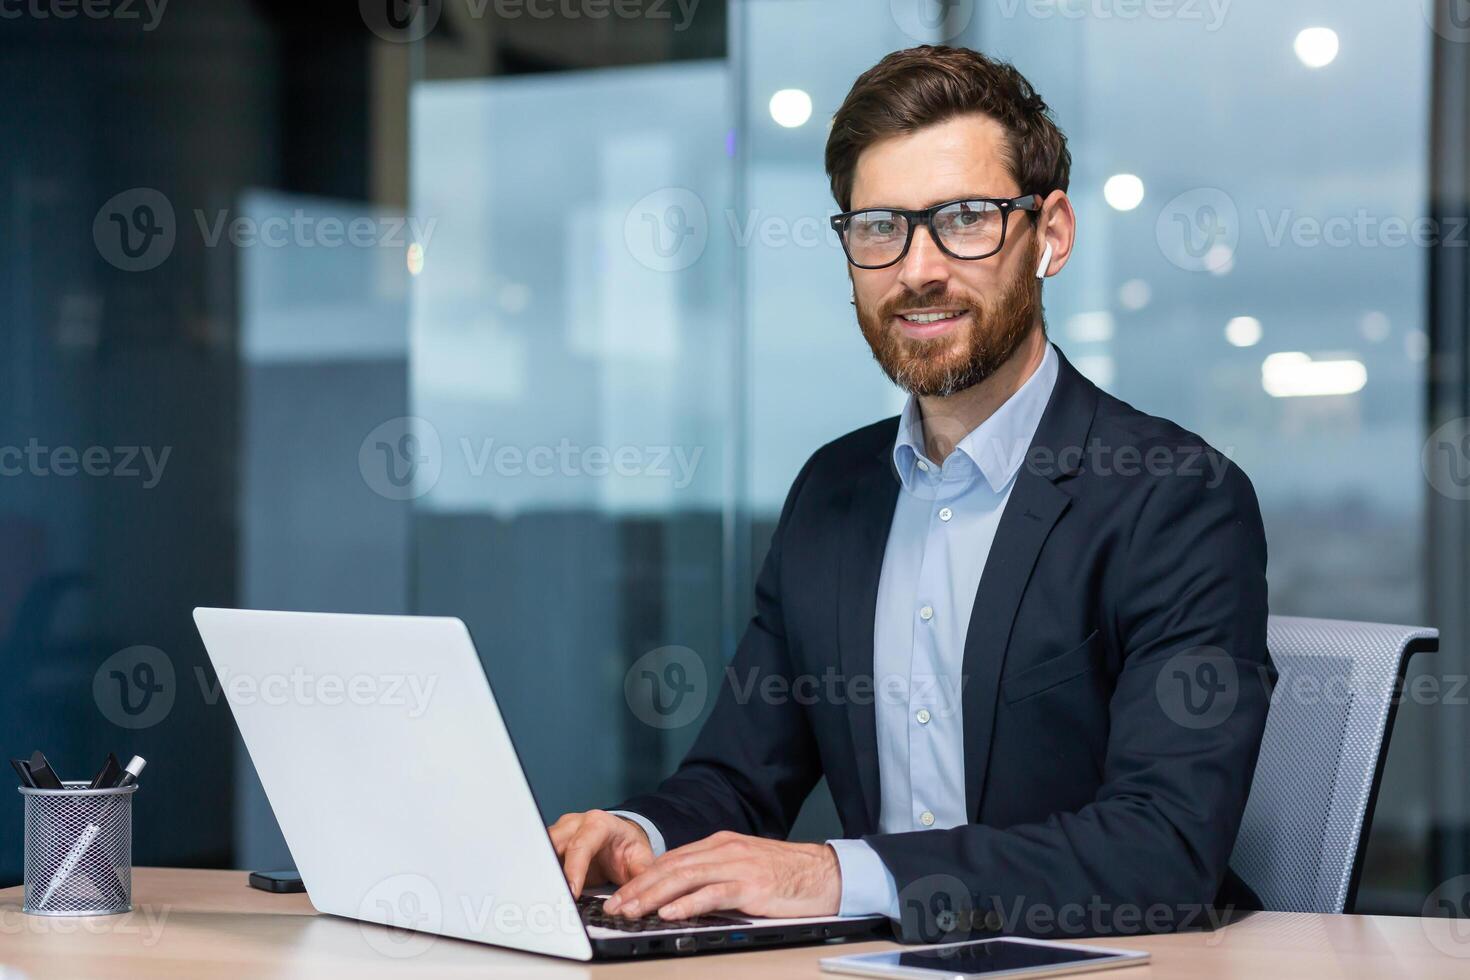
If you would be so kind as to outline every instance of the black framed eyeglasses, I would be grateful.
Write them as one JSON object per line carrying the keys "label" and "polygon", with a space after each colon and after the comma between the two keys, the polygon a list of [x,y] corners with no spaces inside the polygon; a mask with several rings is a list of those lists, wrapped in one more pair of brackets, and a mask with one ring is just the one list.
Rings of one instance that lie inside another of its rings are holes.
{"label": "black framed eyeglasses", "polygon": [[943,202],[921,210],[877,208],[845,212],[832,216],[830,220],[851,265],[864,269],[878,269],[893,265],[907,256],[916,227],[926,225],[939,248],[951,257],[964,260],[982,259],[998,253],[1003,247],[1010,213],[1018,211],[1040,211],[1041,196],[1033,194],[1010,199],[972,198]]}

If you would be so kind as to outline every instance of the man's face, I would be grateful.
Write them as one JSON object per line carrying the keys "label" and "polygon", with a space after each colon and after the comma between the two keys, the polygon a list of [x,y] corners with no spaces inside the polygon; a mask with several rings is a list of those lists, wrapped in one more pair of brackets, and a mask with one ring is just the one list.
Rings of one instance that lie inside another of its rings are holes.
{"label": "man's face", "polygon": [[[898,264],[869,271],[849,266],[859,322],[878,362],[895,383],[914,394],[945,396],[972,386],[993,374],[1013,353],[1040,318],[1039,281],[1034,278],[1041,251],[1035,213],[1014,212],[1008,220],[1004,246],[998,254],[979,260],[956,259],[939,250],[926,227],[916,228],[907,254]],[[860,154],[854,174],[851,210],[879,207],[917,209],[941,202],[969,197],[1013,198],[1023,194],[1003,163],[1004,129],[985,115],[971,114],[873,144]],[[939,312],[953,314],[935,322],[915,323],[902,315]]]}

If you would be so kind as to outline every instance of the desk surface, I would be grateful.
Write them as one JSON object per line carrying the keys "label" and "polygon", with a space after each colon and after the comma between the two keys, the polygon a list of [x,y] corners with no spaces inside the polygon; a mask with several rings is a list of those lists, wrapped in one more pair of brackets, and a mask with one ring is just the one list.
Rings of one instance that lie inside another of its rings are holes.
{"label": "desk surface", "polygon": [[[0,978],[25,977],[144,977],[375,976],[420,974],[455,977],[579,980],[586,978],[684,978],[694,960],[667,959],[591,965],[509,952],[478,944],[417,934],[394,934],[380,927],[315,913],[304,895],[274,895],[247,888],[245,872],[144,868],[134,871],[134,912],[120,916],[72,919],[29,916],[20,911],[20,889],[0,890]],[[1470,920],[1256,913],[1215,932],[1101,940],[1101,944],[1150,950],[1152,966],[1095,974],[1125,980],[1170,977],[1310,978],[1341,977],[1470,977]],[[884,942],[700,956],[697,960],[700,978],[758,977],[762,980],[822,977],[817,961],[824,956],[892,947]]]}

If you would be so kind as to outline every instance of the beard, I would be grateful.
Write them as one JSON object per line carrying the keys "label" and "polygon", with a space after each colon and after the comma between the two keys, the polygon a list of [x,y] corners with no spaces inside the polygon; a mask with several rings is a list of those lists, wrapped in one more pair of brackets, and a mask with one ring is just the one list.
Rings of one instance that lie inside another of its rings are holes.
{"label": "beard", "polygon": [[[1006,283],[990,303],[937,290],[919,296],[909,291],[874,310],[858,305],[858,322],[877,362],[893,383],[913,395],[944,397],[972,387],[993,375],[1015,352],[1035,324],[1041,312],[1039,284],[1026,272],[1036,268],[1039,253],[1033,238],[1016,277]],[[915,339],[904,336],[900,327],[891,322],[897,310],[920,307],[964,310],[971,314],[963,326],[949,334],[929,339]]]}

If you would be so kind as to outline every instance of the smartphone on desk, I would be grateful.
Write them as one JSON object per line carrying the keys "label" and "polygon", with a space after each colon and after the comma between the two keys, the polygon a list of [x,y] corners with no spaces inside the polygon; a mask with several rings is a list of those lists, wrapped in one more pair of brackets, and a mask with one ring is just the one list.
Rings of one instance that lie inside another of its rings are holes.
{"label": "smartphone on desk", "polygon": [[928,947],[827,958],[821,959],[821,969],[826,972],[909,980],[962,980],[1047,977],[1145,964],[1150,960],[1148,952],[1096,947],[1057,942],[1006,937]]}

